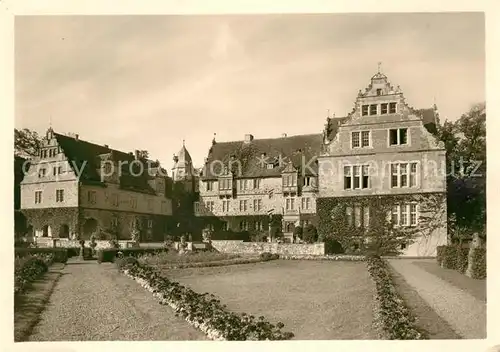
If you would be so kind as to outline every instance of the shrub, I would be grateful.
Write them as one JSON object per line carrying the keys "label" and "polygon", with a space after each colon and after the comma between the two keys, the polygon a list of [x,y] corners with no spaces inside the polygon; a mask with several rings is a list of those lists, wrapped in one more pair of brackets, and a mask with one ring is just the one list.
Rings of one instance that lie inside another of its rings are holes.
{"label": "shrub", "polygon": [[444,268],[453,269],[457,269],[457,261],[458,255],[457,251],[458,247],[453,245],[449,245],[451,246],[445,246],[443,250],[442,265]]}
{"label": "shrub", "polygon": [[264,252],[259,255],[260,259],[266,261],[279,259],[279,255],[277,254],[273,254],[269,252]]}
{"label": "shrub", "polygon": [[476,279],[485,279],[487,275],[486,260],[486,248],[476,248],[473,253],[471,260],[472,260],[472,271],[471,276]]}
{"label": "shrub", "polygon": [[64,248],[15,248],[15,257],[21,257],[37,255],[43,255],[52,254],[54,259],[53,258],[53,262],[66,263],[68,258],[68,249]]}
{"label": "shrub", "polygon": [[142,255],[149,254],[160,253],[165,252],[165,248],[130,248],[124,249],[108,248],[103,249],[99,249],[97,252],[97,260],[99,263],[106,262],[113,262],[118,255],[119,252],[122,257],[138,257]]}
{"label": "shrub", "polygon": [[50,253],[27,255],[23,257],[19,257],[15,259],[14,275],[15,279],[14,288],[14,293],[17,294],[23,292],[29,284],[41,276],[48,271],[48,266],[53,262],[54,258],[54,254]]}
{"label": "shrub", "polygon": [[176,315],[180,315],[190,323],[204,331],[211,339],[236,340],[283,340],[290,339],[295,335],[290,332],[284,332],[280,330],[285,326],[281,322],[274,324],[267,322],[263,316],[257,319],[251,315],[234,313],[230,311],[213,295],[207,293],[201,294],[195,292],[189,288],[162,276],[151,267],[137,264],[124,269],[125,273],[133,278],[159,298],[161,304],[168,304],[175,310]]}
{"label": "shrub", "polygon": [[334,239],[329,237],[328,237],[324,239],[325,250],[325,254],[341,254],[345,253],[345,252],[341,244],[341,243]]}
{"label": "shrub", "polygon": [[135,265],[139,263],[137,259],[134,257],[129,257],[116,258],[115,262],[118,268],[120,269],[124,269],[130,266]]}
{"label": "shrub", "polygon": [[381,324],[382,327],[390,339],[399,340],[404,340],[427,339],[426,335],[416,327],[414,318],[402,299],[397,292],[390,273],[387,263],[378,256],[372,256],[367,259],[369,273],[374,281],[376,286],[378,310],[376,318]]}
{"label": "shrub", "polygon": [[308,243],[314,243],[317,241],[318,237],[318,235],[317,230],[315,226],[311,224],[309,224],[305,229],[303,235],[303,240]]}
{"label": "shrub", "polygon": [[457,258],[456,268],[459,272],[464,273],[466,272],[468,265],[468,259],[469,249],[470,248],[466,247],[457,246],[456,250]]}

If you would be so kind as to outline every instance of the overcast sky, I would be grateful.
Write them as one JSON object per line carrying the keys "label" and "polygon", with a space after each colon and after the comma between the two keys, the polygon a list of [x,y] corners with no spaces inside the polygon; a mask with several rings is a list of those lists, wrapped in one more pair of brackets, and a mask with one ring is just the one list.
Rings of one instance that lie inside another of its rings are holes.
{"label": "overcast sky", "polygon": [[183,138],[197,166],[201,166],[215,132],[217,141],[238,140],[251,133],[257,138],[322,132],[327,109],[341,117],[351,111],[358,90],[366,88],[380,61],[383,71],[394,86],[400,85],[409,104],[417,108],[431,107],[436,101],[442,118],[456,119],[473,104],[485,100],[485,77],[484,18],[482,14],[445,14],[354,14],[211,16],[158,16],[16,17],[15,30],[16,128],[31,128],[43,134],[51,121],[55,131],[79,133],[80,138],[121,150],[147,149],[153,159],[159,159],[168,169],[172,167],[172,155],[180,150]]}

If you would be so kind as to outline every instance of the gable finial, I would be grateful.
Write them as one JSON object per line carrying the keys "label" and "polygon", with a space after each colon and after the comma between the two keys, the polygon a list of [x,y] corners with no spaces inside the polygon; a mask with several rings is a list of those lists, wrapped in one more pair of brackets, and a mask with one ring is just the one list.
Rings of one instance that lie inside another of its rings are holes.
{"label": "gable finial", "polygon": [[327,116],[329,119],[330,115],[330,109],[327,109]]}
{"label": "gable finial", "polygon": [[185,147],[185,139],[182,140],[183,147]]}
{"label": "gable finial", "polygon": [[381,73],[381,68],[382,62],[378,62],[378,73]]}

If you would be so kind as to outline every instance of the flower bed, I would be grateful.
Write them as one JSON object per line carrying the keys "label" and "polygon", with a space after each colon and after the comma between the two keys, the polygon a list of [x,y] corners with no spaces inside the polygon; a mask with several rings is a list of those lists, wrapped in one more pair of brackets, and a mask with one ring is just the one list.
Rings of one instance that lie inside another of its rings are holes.
{"label": "flower bed", "polygon": [[129,256],[134,257],[138,257],[142,255],[149,254],[156,254],[161,253],[167,250],[163,248],[129,248],[125,249],[113,248],[107,248],[105,249],[101,249],[97,250],[97,259],[99,263],[106,262],[114,262],[116,257],[120,256],[127,257]]}
{"label": "flower bed", "polygon": [[235,254],[231,254],[214,252],[187,252],[183,254],[180,254],[174,251],[167,251],[169,252],[155,253],[148,253],[140,256],[141,263],[154,266],[159,265],[169,265],[182,267],[187,265],[188,266],[192,264],[201,264],[213,262],[217,262],[239,258],[240,256]]}
{"label": "flower bed", "polygon": [[403,300],[398,294],[394,285],[390,271],[386,262],[380,258],[376,257],[367,258],[368,269],[371,276],[375,283],[377,295],[376,294],[377,307],[375,319],[376,323],[381,326],[383,330],[386,334],[388,339],[395,340],[419,340],[428,338],[425,333],[419,330],[415,324],[415,319],[407,307]]}
{"label": "flower bed", "polygon": [[228,311],[215,296],[207,293],[199,294],[180,284],[163,277],[156,271],[150,267],[128,258],[126,263],[119,261],[120,270],[140,284],[158,298],[161,304],[167,304],[175,310],[176,314],[181,316],[188,322],[201,330],[212,340],[285,340],[293,338],[293,333],[280,331],[284,326],[281,322],[275,325],[268,322],[262,316],[257,319],[251,315],[241,314],[241,315]]}
{"label": "flower bed", "polygon": [[51,253],[47,253],[43,254],[37,254],[15,258],[14,275],[15,280],[14,285],[14,294],[16,295],[24,291],[29,284],[40,277],[46,272],[48,271],[48,267],[54,262],[55,255]]}
{"label": "flower bed", "polygon": [[327,255],[323,256],[313,255],[281,255],[279,259],[292,260],[315,260],[338,261],[365,261],[367,257],[359,255]]}
{"label": "flower bed", "polygon": [[68,250],[64,248],[15,248],[15,258],[29,257],[35,255],[46,255],[50,254],[53,255],[53,262],[66,263],[68,258]]}
{"label": "flower bed", "polygon": [[[252,258],[237,258],[217,261],[209,262],[203,262],[185,263],[173,264],[169,263],[161,265],[162,264],[158,265],[163,268],[176,269],[197,268],[212,267],[216,267],[233,265],[244,264],[249,264],[262,262],[279,259],[277,255],[267,258],[258,257]],[[138,260],[144,264],[148,264],[143,262],[142,257]]]}

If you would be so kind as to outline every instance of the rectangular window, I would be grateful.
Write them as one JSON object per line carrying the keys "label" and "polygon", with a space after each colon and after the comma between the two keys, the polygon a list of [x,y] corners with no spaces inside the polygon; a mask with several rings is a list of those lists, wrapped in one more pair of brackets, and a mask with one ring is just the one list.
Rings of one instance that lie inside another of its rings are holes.
{"label": "rectangular window", "polygon": [[369,111],[369,105],[362,105],[362,116],[367,116]]}
{"label": "rectangular window", "polygon": [[352,148],[356,148],[360,147],[360,132],[352,132]]}
{"label": "rectangular window", "polygon": [[260,211],[262,207],[262,200],[260,199],[254,199],[253,201],[253,205],[254,211]]}
{"label": "rectangular window", "polygon": [[247,200],[240,200],[239,206],[239,210],[242,211],[247,211]]}
{"label": "rectangular window", "polygon": [[412,187],[416,187],[417,185],[417,163],[411,163],[410,166],[410,179],[409,186]]}
{"label": "rectangular window", "polygon": [[391,188],[402,187],[417,187],[417,165],[416,161],[411,163],[391,163]]}
{"label": "rectangular window", "polygon": [[361,171],[361,167],[359,166],[354,166],[353,169],[354,176],[354,180],[353,189],[359,189],[360,187]]}
{"label": "rectangular window", "polygon": [[207,181],[206,183],[206,187],[207,191],[213,191],[213,182],[211,181]]}
{"label": "rectangular window", "polygon": [[286,198],[286,210],[294,210],[295,208],[295,199],[293,198]]}
{"label": "rectangular window", "polygon": [[392,208],[391,217],[391,221],[395,226],[399,225],[399,205],[394,205]]}
{"label": "rectangular window", "polygon": [[400,225],[403,226],[408,226],[408,219],[409,221],[408,214],[408,208],[406,205],[402,205],[400,206],[401,208]]}
{"label": "rectangular window", "polygon": [[371,104],[370,107],[370,115],[376,115],[377,113],[377,104]]}
{"label": "rectangular window", "polygon": [[255,230],[258,231],[262,231],[263,229],[263,225],[262,221],[256,221],[255,224]]}
{"label": "rectangular window", "polygon": [[417,204],[412,203],[411,205],[410,203],[410,225],[412,226],[416,226],[418,222]]}
{"label": "rectangular window", "polygon": [[345,166],[344,169],[344,189],[351,189],[352,187],[352,168],[349,166]]}
{"label": "rectangular window", "polygon": [[408,165],[407,163],[403,163],[399,165],[400,169],[400,187],[407,187],[408,185]]}
{"label": "rectangular window", "polygon": [[388,103],[382,103],[381,106],[381,114],[383,115],[388,113]]}
{"label": "rectangular window", "polygon": [[227,212],[229,211],[230,201],[228,200],[223,200],[223,205],[222,203],[223,207],[222,207],[223,212]]}
{"label": "rectangular window", "polygon": [[224,231],[228,231],[229,229],[229,225],[227,221],[224,221],[222,224],[222,230]]}
{"label": "rectangular window", "polygon": [[213,212],[214,208],[214,201],[207,201],[205,204],[206,207],[208,211]]}
{"label": "rectangular window", "polygon": [[312,182],[311,177],[307,176],[303,178],[305,179],[304,180],[303,185],[306,186],[311,186],[312,184]]}
{"label": "rectangular window", "polygon": [[39,172],[38,176],[41,177],[45,177],[46,175],[46,169],[44,168],[40,169],[39,168]]}
{"label": "rectangular window", "polygon": [[398,129],[391,129],[389,132],[389,142],[391,146],[396,145],[406,145],[408,142],[408,129],[406,128],[402,128]]}
{"label": "rectangular window", "polygon": [[260,179],[253,179],[253,188],[255,189],[259,189],[260,187]]}
{"label": "rectangular window", "polygon": [[347,207],[346,208],[346,213],[347,223],[349,227],[352,227],[353,225],[353,208],[349,206]]}
{"label": "rectangular window", "polygon": [[56,190],[56,202],[63,202],[64,200],[64,190]]}
{"label": "rectangular window", "polygon": [[369,225],[369,215],[370,217],[369,207],[365,206],[364,208],[363,206],[363,225],[366,229]]}
{"label": "rectangular window", "polygon": [[248,222],[244,220],[243,219],[240,223],[240,231],[247,231],[248,229]]}
{"label": "rectangular window", "polygon": [[40,204],[42,201],[42,191],[35,191],[35,204]]}
{"label": "rectangular window", "polygon": [[381,90],[380,88],[376,90],[377,96],[380,96],[382,93],[382,88]]}
{"label": "rectangular window", "polygon": [[364,147],[369,147],[370,145],[370,131],[362,131],[361,134],[362,138],[361,139],[361,146]]}
{"label": "rectangular window", "polygon": [[356,205],[354,208],[354,222],[356,227],[361,227],[361,207]]}
{"label": "rectangular window", "polygon": [[389,113],[391,114],[395,114],[396,112],[396,104],[395,102],[391,102],[390,104],[389,102]]}
{"label": "rectangular window", "polygon": [[362,183],[361,188],[366,189],[364,188],[369,188],[369,166],[367,165],[363,165],[362,168]]}

